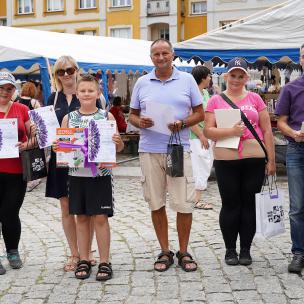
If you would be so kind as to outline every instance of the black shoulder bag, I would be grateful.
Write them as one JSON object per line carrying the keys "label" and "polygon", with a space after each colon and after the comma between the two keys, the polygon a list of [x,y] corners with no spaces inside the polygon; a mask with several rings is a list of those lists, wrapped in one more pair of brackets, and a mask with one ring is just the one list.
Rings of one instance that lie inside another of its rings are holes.
{"label": "black shoulder bag", "polygon": [[266,149],[263,143],[259,137],[257,133],[252,125],[249,121],[246,116],[233,101],[232,101],[223,93],[220,94],[220,95],[231,107],[235,109],[239,109],[241,114],[241,118],[244,123],[249,130],[258,142],[263,150],[265,154],[265,157],[267,163],[268,161],[268,157]]}

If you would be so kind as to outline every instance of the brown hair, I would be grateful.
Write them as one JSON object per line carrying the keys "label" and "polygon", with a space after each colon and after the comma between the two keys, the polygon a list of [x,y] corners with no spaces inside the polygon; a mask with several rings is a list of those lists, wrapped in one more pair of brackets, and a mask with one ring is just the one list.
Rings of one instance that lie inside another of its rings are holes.
{"label": "brown hair", "polygon": [[89,74],[82,74],[84,75],[80,75],[82,76],[77,80],[76,89],[78,89],[79,84],[83,82],[91,82],[95,83],[96,87],[99,91],[101,90],[100,85],[96,78],[93,75]]}
{"label": "brown hair", "polygon": [[37,91],[35,85],[31,82],[27,82],[23,84],[21,90],[21,94],[19,95],[33,98],[35,98]]}

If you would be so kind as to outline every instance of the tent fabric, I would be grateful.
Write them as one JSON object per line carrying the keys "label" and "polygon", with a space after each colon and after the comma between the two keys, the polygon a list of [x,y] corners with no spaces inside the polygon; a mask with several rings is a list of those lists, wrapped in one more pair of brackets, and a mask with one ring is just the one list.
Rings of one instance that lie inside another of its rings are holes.
{"label": "tent fabric", "polygon": [[189,60],[194,57],[198,57],[204,61],[210,60],[218,57],[224,61],[228,61],[234,57],[239,56],[244,58],[250,62],[254,62],[262,56],[272,63],[279,62],[284,56],[288,56],[293,63],[298,63],[299,59],[299,47],[304,41],[304,0],[290,0],[280,7],[275,8],[269,12],[252,19],[245,20],[244,23],[237,23],[225,29],[220,29],[216,31],[201,35],[186,41],[178,43],[174,45],[175,54],[184,60]]}

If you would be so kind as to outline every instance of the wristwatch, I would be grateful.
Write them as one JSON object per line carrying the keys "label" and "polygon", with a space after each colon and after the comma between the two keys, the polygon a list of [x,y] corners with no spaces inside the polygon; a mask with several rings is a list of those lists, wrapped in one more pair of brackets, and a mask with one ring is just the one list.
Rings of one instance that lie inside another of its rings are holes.
{"label": "wristwatch", "polygon": [[183,129],[187,128],[187,125],[185,121],[184,120],[180,121],[182,122],[181,127],[181,129]]}

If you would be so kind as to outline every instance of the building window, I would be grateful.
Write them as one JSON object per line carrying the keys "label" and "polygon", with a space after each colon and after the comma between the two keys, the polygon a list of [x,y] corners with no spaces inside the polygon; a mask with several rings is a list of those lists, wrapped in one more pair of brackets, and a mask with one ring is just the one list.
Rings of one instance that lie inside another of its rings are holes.
{"label": "building window", "polygon": [[120,7],[131,6],[131,0],[111,0],[111,7]]}
{"label": "building window", "polygon": [[192,2],[191,5],[191,14],[206,14],[207,12],[207,2],[205,1],[202,1],[198,2]]}
{"label": "building window", "polygon": [[169,29],[167,28],[165,29],[160,29],[160,38],[163,39],[170,40],[169,37]]}
{"label": "building window", "polygon": [[125,28],[111,28],[110,31],[110,35],[111,37],[126,38],[130,38],[128,39],[132,38],[131,35],[131,28],[127,27]]}
{"label": "building window", "polygon": [[7,19],[3,18],[5,19],[0,19],[0,26],[6,26],[7,24]]}
{"label": "building window", "polygon": [[77,33],[81,35],[83,35],[96,36],[96,30],[84,30],[82,31],[78,31]]}
{"label": "building window", "polygon": [[47,12],[51,12],[62,11],[64,10],[64,4],[63,0],[47,0]]}
{"label": "building window", "polygon": [[18,0],[17,5],[18,5],[17,10],[18,14],[29,14],[33,13],[33,0]]}
{"label": "building window", "polygon": [[79,9],[87,9],[96,8],[96,0],[80,0],[79,3]]}

